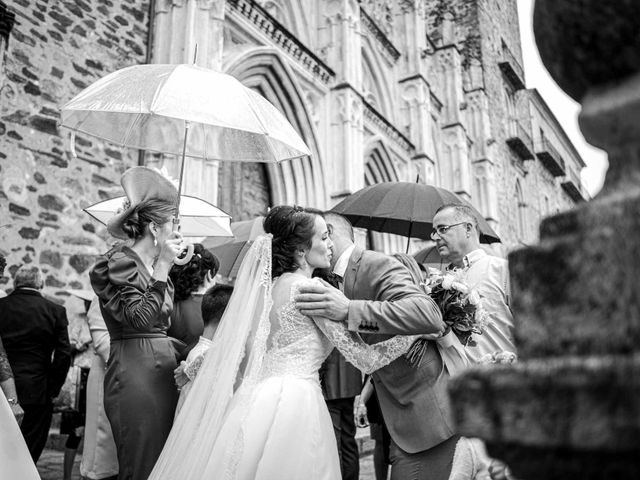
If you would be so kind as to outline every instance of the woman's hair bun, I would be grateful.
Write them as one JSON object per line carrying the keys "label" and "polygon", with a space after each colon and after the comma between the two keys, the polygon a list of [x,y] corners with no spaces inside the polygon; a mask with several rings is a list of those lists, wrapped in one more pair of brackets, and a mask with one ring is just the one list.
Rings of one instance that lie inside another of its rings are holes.
{"label": "woman's hair bun", "polygon": [[282,205],[273,207],[265,217],[263,224],[264,231],[273,235],[272,246],[272,274],[275,278],[283,273],[295,271],[299,266],[296,256],[297,251],[303,248],[310,248],[312,239],[315,232],[315,218],[318,212],[305,209],[303,207]]}

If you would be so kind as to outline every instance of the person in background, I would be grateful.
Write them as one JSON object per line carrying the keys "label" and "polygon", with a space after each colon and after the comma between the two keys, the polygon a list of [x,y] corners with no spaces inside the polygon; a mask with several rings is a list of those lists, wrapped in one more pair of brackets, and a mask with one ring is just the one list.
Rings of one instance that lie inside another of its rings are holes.
{"label": "person in background", "polygon": [[[67,381],[61,390],[70,394],[65,400],[61,414],[60,433],[68,435],[65,444],[63,466],[63,480],[71,480],[74,461],[83,435],[86,412],[86,395],[87,381],[91,359],[91,338],[86,320],[86,313],[90,305],[90,301],[94,295],[91,290],[81,290],[71,289],[66,291],[84,301],[84,311],[77,317],[70,317],[69,328],[69,335],[72,352],[72,364],[67,377]],[[57,402],[58,405],[64,395],[60,395]]]}
{"label": "person in background", "polygon": [[354,404],[355,398],[360,392],[362,384],[362,373],[357,368],[350,364],[338,350],[334,349],[323,363],[319,371],[322,390],[332,421],[338,449],[342,480],[357,480],[359,476],[359,455],[358,446],[355,438],[356,428],[354,417]]}
{"label": "person in background", "polygon": [[116,480],[118,473],[118,462],[113,434],[104,407],[104,379],[110,347],[110,337],[101,313],[97,296],[93,296],[87,315],[87,321],[91,337],[94,354],[88,377],[87,386],[85,436],[80,472],[82,476],[90,480]]}
{"label": "person in background", "polygon": [[14,290],[7,297],[0,299],[0,334],[14,375],[17,392],[17,400],[24,411],[24,417],[20,427],[34,462],[38,460],[46,443],[52,418],[53,406],[52,400],[57,397],[64,382],[70,365],[71,351],[67,328],[68,324],[65,307],[42,297],[41,291],[44,285],[41,270],[36,266],[22,266],[16,271],[14,279]]}
{"label": "person in background", "polygon": [[477,220],[472,209],[462,204],[447,204],[437,210],[433,219],[433,231],[431,235],[442,258],[449,263],[449,269],[462,269],[462,279],[470,289],[475,289],[482,299],[482,306],[492,318],[483,334],[478,336],[476,345],[465,349],[472,362],[478,362],[486,355],[504,351],[516,353],[513,335],[513,316],[510,305],[510,289],[508,263],[505,259],[487,254],[481,247]]}
{"label": "person in background", "polygon": [[375,443],[373,458],[376,480],[387,480],[388,476],[389,467],[391,463],[389,456],[389,450],[391,438],[388,430],[384,422],[375,390],[371,377],[367,376],[362,390],[358,398],[358,402],[356,410],[356,423],[358,427],[363,428],[369,425],[371,437]]}
{"label": "person in background", "polygon": [[173,286],[168,274],[174,261],[183,248],[180,234],[173,231],[172,219],[175,213],[178,193],[171,181],[155,170],[145,167],[133,167],[124,172],[120,180],[129,203],[107,223],[107,230],[114,237],[133,241],[132,245],[118,245],[99,258],[90,272],[91,285],[99,299],[101,311],[111,339],[110,352],[104,384],[104,404],[112,429],[117,449],[120,480],[146,480],[161,452],[172,425],[178,396],[173,377],[177,362],[175,343],[167,335],[173,304]]}
{"label": "person in background", "polygon": [[5,397],[7,402],[10,406],[11,411],[17,422],[19,425],[21,423],[24,415],[24,411],[18,402],[17,392],[13,375],[6,352],[2,343],[2,339],[0,337],[0,387]]}
{"label": "person in background", "polygon": [[202,298],[201,313],[204,323],[204,327],[203,332],[194,348],[192,348],[187,357],[175,371],[175,375],[176,383],[180,389],[180,396],[176,412],[177,415],[185,400],[190,390],[198,370],[202,363],[205,354],[212,345],[212,340],[233,291],[233,287],[228,285],[215,285],[206,291]]}
{"label": "person in background", "polygon": [[0,435],[0,471],[2,478],[26,480],[41,480],[20,430],[19,425],[22,420],[24,413],[17,401],[17,393],[13,376],[4,347],[0,337],[0,390],[0,424],[2,428]]}
{"label": "person in background", "polygon": [[171,317],[171,326],[166,334],[181,341],[187,346],[182,355],[186,355],[198,342],[203,332],[204,324],[201,309],[204,293],[216,283],[214,279],[219,268],[219,261],[216,256],[207,250],[200,243],[194,243],[194,255],[186,265],[174,265],[171,269],[169,275],[174,286],[174,307]]}
{"label": "person in background", "polygon": [[[4,270],[6,266],[6,261],[5,256],[0,253],[0,279],[4,274]],[[2,298],[6,297],[6,293],[4,290],[0,289],[0,298]]]}

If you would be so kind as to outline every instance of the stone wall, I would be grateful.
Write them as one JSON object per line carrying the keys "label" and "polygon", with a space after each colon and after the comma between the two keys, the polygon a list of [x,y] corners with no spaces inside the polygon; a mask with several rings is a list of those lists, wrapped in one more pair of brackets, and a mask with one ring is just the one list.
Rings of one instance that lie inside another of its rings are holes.
{"label": "stone wall", "polygon": [[[7,257],[8,265],[4,277],[0,279],[0,288],[11,287],[10,275],[23,263],[41,264],[46,281],[45,294],[62,301],[68,296],[64,289],[90,288],[87,273],[96,256],[107,249],[109,240],[104,228],[81,210],[99,200],[115,196],[119,190],[118,179],[123,170],[137,163],[137,153],[124,151],[95,140],[78,136],[75,141],[77,157],[71,154],[69,133],[58,126],[61,107],[82,89],[106,74],[122,67],[146,62],[147,48],[148,3],[132,0],[76,0],[51,2],[42,0],[10,0],[6,6],[16,14],[16,22],[10,34],[1,76],[0,99],[0,224],[12,224],[0,230],[0,250]],[[74,307],[81,308],[81,302],[70,302]]]}

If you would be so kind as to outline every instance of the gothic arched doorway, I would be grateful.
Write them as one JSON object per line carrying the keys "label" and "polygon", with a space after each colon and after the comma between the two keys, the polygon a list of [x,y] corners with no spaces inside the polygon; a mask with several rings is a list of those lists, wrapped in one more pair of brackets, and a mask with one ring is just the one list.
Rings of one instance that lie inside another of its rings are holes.
{"label": "gothic arched doorway", "polygon": [[295,76],[276,49],[264,47],[258,47],[243,51],[225,61],[225,71],[237,78],[245,85],[255,90],[266,98],[283,113],[306,142],[312,152],[312,156],[276,164],[237,164],[230,163],[221,165],[219,180],[220,192],[219,199],[221,208],[225,209],[234,215],[236,220],[245,219],[265,212],[268,206],[279,204],[296,204],[323,209],[327,206],[324,179],[314,127]]}

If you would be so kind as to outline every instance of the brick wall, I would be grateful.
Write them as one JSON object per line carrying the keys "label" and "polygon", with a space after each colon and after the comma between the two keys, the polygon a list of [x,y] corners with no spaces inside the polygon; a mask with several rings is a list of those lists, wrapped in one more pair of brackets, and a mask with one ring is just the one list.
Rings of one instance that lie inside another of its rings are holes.
{"label": "brick wall", "polygon": [[[11,287],[10,275],[21,265],[27,263],[41,264],[45,273],[46,283],[45,293],[61,300],[65,300],[67,288],[89,288],[87,273],[97,254],[106,251],[108,238],[105,229],[83,212],[82,208],[115,194],[119,189],[117,182],[123,170],[137,163],[137,153],[124,151],[89,138],[78,137],[76,141],[77,159],[70,154],[69,132],[58,127],[61,106],[85,87],[106,74],[122,67],[145,62],[147,47],[148,5],[146,1],[124,0],[74,0],[70,1],[12,0],[6,6],[16,14],[16,21],[10,35],[0,80],[0,224],[11,224],[10,228],[0,229],[0,250],[7,257],[8,268],[0,282],[0,288]],[[71,303],[81,309],[81,302]]]}

